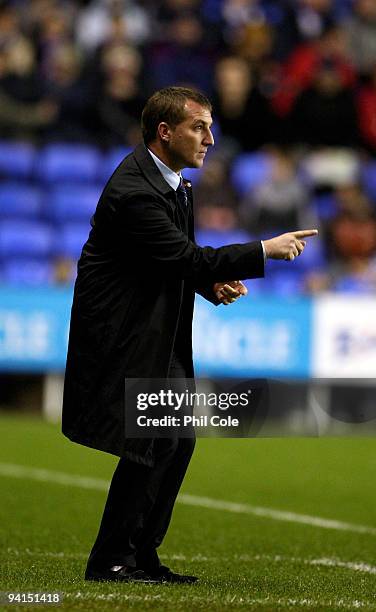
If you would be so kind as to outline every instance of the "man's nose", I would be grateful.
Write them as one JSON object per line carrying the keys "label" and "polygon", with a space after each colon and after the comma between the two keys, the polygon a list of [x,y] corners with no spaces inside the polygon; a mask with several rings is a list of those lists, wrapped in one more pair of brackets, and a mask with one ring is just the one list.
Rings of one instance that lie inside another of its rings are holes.
{"label": "man's nose", "polygon": [[209,129],[205,135],[205,138],[203,142],[206,146],[210,146],[214,145],[214,138],[212,133],[210,129]]}

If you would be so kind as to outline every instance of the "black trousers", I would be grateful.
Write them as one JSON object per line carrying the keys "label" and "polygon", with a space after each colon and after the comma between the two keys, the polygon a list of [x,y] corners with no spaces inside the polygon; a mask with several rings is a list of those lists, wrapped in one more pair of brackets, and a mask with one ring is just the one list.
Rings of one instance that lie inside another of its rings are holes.
{"label": "black trousers", "polygon": [[[98,534],[88,560],[88,566],[92,569],[103,569],[118,565],[138,567],[147,570],[157,569],[160,565],[157,550],[167,531],[170,521],[174,504],[183,480],[194,449],[195,438],[159,438],[154,440],[155,463],[154,467],[149,467],[124,458],[120,459],[112,479]],[[169,378],[186,378],[185,370],[178,358],[174,355],[169,374]]]}

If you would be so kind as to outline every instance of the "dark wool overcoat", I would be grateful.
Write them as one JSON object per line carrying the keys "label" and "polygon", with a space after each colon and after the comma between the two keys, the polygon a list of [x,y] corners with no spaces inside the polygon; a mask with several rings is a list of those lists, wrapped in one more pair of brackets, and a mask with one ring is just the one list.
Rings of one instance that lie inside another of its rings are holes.
{"label": "dark wool overcoat", "polygon": [[182,356],[187,374],[193,377],[192,349],[192,321],[195,291],[217,304],[212,288],[215,281],[261,277],[265,273],[261,242],[225,246],[217,249],[197,246],[194,240],[192,194],[188,183],[188,205],[184,211],[176,193],[164,179],[145,146],[141,144],[117,168],[105,187],[91,222],[92,228],[79,260],[71,316],[69,343],[65,377],[62,432],[73,441],[153,466],[153,439],[128,439],[125,430],[125,378],[166,378],[179,325],[179,332]]}

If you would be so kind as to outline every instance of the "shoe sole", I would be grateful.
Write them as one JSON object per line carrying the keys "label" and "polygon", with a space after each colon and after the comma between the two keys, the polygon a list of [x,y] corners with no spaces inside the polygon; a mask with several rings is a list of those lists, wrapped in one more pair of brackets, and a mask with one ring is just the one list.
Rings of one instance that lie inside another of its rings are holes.
{"label": "shoe sole", "polygon": [[120,582],[129,583],[133,583],[154,584],[158,584],[159,582],[158,580],[148,579],[139,579],[130,577],[108,578],[92,576],[85,576],[85,581],[106,582],[113,582],[122,583]]}
{"label": "shoe sole", "polygon": [[85,581],[106,582],[120,582],[131,583],[154,584],[193,584],[197,582],[199,578],[187,579],[175,579],[157,578],[153,579],[153,578],[146,579],[122,576],[122,577],[105,578],[101,576],[90,575],[92,576],[85,576]]}

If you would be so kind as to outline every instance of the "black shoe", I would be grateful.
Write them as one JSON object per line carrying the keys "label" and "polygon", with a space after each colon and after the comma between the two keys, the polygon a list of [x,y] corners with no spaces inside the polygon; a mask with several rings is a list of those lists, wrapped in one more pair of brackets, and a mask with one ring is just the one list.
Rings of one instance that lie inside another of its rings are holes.
{"label": "black shoe", "polygon": [[198,579],[196,576],[184,575],[172,572],[167,566],[161,566],[155,570],[147,572],[151,577],[151,578],[161,583],[170,583],[181,584],[185,583],[187,584],[191,584],[197,581]]}
{"label": "black shoe", "polygon": [[131,567],[124,566],[115,570],[111,569],[95,570],[87,569],[85,575],[85,580],[94,581],[105,581],[128,582],[153,583],[159,582],[158,580],[154,579],[142,570]]}

